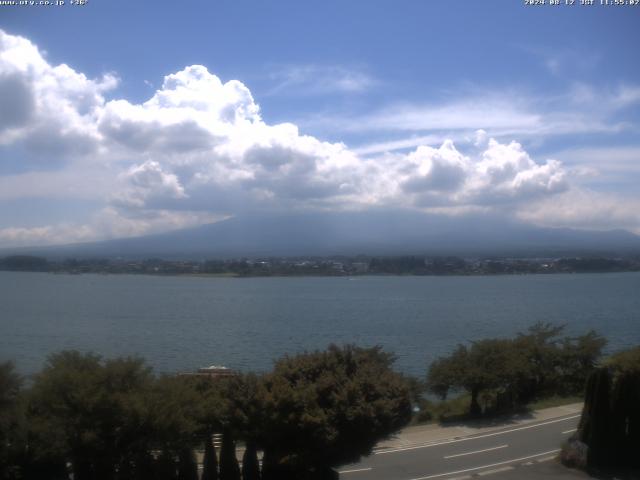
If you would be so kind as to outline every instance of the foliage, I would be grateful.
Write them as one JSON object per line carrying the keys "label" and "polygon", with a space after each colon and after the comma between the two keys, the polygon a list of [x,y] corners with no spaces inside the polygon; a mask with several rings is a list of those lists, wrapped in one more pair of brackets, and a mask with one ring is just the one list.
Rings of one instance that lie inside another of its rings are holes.
{"label": "foliage", "polygon": [[214,443],[213,445],[212,435],[208,434],[205,438],[204,447],[203,470],[201,480],[218,480],[218,465],[215,448]]}
{"label": "foliage", "polygon": [[220,458],[220,474],[219,476],[220,480],[240,480],[240,471],[236,455],[235,443],[232,437],[229,429],[226,429],[223,434]]}
{"label": "foliage", "polygon": [[369,454],[376,443],[409,422],[411,415],[410,393],[406,380],[390,369],[395,358],[378,347],[360,348],[350,345],[339,347],[332,345],[326,350],[286,357],[276,362],[274,371],[265,378],[266,398],[264,409],[265,415],[263,433],[259,440],[265,451],[265,464],[287,465],[291,469],[321,469],[358,460],[360,456]]}
{"label": "foliage", "polygon": [[635,347],[620,351],[612,355],[606,360],[605,364],[618,374],[640,372],[640,345]]}
{"label": "foliage", "polygon": [[593,331],[579,337],[560,337],[564,327],[543,323],[537,323],[513,339],[489,339],[473,342],[470,346],[460,345],[448,356],[439,358],[431,365],[427,375],[428,390],[444,399],[451,390],[464,390],[470,394],[469,414],[476,415],[482,413],[480,398],[484,396],[494,397],[494,408],[499,410],[527,404],[535,399],[553,395],[573,395],[581,393],[588,374],[592,371],[606,342],[603,338]]}
{"label": "foliage", "polygon": [[192,449],[186,446],[181,449],[179,454],[178,469],[178,480],[198,480],[197,462],[196,461],[195,455]]}
{"label": "foliage", "polygon": [[[21,391],[19,380],[10,364],[0,364],[0,433],[2,437],[2,480],[54,479],[101,480],[195,480],[197,475],[193,450],[204,443],[205,455],[203,478],[237,480],[241,477],[237,460],[234,438],[246,443],[243,474],[246,480],[261,478],[336,478],[331,467],[355,460],[371,451],[373,445],[410,421],[412,398],[417,397],[419,386],[391,370],[394,357],[378,348],[360,348],[351,345],[279,359],[271,373],[261,376],[250,374],[221,379],[186,376],[155,376],[143,360],[136,358],[104,359],[95,354],[65,351],[51,356],[28,389]],[[212,433],[224,432],[218,472]],[[257,456],[257,449],[263,450],[263,471],[261,476]]]}
{"label": "foliage", "polygon": [[199,422],[201,411],[202,400],[192,381],[186,377],[174,376],[162,376],[152,383],[145,396],[146,409],[153,433],[153,446],[175,454],[179,453],[186,444],[190,446],[197,443],[197,434],[201,426]]}
{"label": "foliage", "polygon": [[260,471],[256,445],[253,441],[247,443],[243,456],[242,465],[243,465],[242,472],[242,480],[260,480]]}
{"label": "foliage", "polygon": [[10,362],[0,363],[0,480],[11,478],[13,469],[10,465],[15,463],[15,457],[20,454],[11,446],[16,444],[20,437],[21,433],[21,416],[19,395],[22,382],[21,378],[15,373],[13,363]]}
{"label": "foliage", "polygon": [[584,408],[576,437],[588,446],[587,464],[591,467],[640,467],[640,461],[637,454],[640,449],[640,372],[628,370],[616,373],[612,369],[606,367],[598,369],[590,375],[587,385]]}
{"label": "foliage", "polygon": [[99,356],[68,351],[50,357],[44,369],[35,379],[29,401],[29,421],[40,430],[37,434],[53,440],[71,461],[75,479],[106,479],[113,478],[116,471],[133,462],[136,455],[147,449],[152,434],[145,394],[152,379],[150,371],[141,359],[129,358],[102,361]]}

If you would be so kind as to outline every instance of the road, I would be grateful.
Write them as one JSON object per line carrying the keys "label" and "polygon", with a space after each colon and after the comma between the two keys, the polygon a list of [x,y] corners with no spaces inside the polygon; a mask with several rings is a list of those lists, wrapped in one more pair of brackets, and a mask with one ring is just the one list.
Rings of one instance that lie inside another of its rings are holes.
{"label": "road", "polygon": [[433,443],[380,450],[356,464],[341,467],[339,471],[341,480],[428,480],[432,479],[445,480],[507,470],[514,466],[529,462],[541,461],[556,456],[563,441],[575,431],[580,415],[573,414],[528,424],[512,426],[486,433],[439,441]]}

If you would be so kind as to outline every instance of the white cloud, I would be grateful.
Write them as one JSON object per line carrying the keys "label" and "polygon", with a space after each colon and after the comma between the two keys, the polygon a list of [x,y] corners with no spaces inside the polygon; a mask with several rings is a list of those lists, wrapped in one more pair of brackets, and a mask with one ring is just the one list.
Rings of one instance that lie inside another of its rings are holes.
{"label": "white cloud", "polygon": [[551,199],[547,198],[523,207],[517,214],[520,219],[543,226],[580,228],[585,229],[627,229],[640,235],[640,201],[636,198],[622,198],[618,195],[606,194],[586,189],[574,188]]}
{"label": "white cloud", "polygon": [[517,142],[502,144],[491,138],[485,149],[473,158],[464,155],[458,151],[452,141],[445,141],[440,148],[420,147],[406,157],[410,166],[405,169],[406,176],[401,185],[404,193],[410,196],[414,194],[416,203],[423,206],[459,206],[463,205],[488,206],[515,205],[541,196],[552,195],[568,188],[565,173],[560,161],[548,160],[543,164],[536,163]]}
{"label": "white cloud", "polygon": [[520,98],[504,95],[490,95],[485,98],[471,98],[438,105],[400,105],[384,108],[378,112],[357,118],[335,119],[326,119],[327,124],[333,124],[335,128],[351,131],[406,131],[411,132],[422,131],[465,130],[474,131],[478,129],[490,130],[519,128],[524,129],[538,128],[543,121],[540,114],[529,111]]}
{"label": "white cloud", "polygon": [[428,135],[424,136],[415,136],[398,140],[394,140],[383,142],[378,142],[358,147],[352,149],[355,154],[360,155],[369,155],[408,149],[424,145],[431,145],[441,143],[448,138],[451,138],[451,135],[447,136],[439,135]]}
{"label": "white cloud", "polygon": [[548,95],[532,95],[527,92],[514,90],[500,91],[475,89],[461,92],[451,92],[449,98],[429,104],[399,103],[356,115],[312,115],[298,122],[308,128],[315,127],[326,131],[360,136],[395,135],[384,142],[377,141],[357,146],[356,151],[362,154],[367,154],[398,150],[419,146],[421,138],[451,138],[457,141],[477,139],[477,131],[484,131],[484,141],[490,137],[502,140],[519,139],[538,143],[560,137],[590,134],[617,134],[634,132],[635,122],[626,120],[625,115],[631,113],[629,108],[640,103],[640,85],[624,84],[611,87],[595,87],[582,83],[574,83],[565,91]]}
{"label": "white cloud", "polygon": [[38,50],[30,41],[21,37],[9,35],[0,30],[0,93],[0,109],[3,113],[0,123],[0,146],[23,141],[26,148],[40,155],[69,157],[94,152],[99,140],[96,127],[96,117],[104,102],[103,93],[114,88],[119,83],[115,76],[108,74],[97,80],[92,80],[64,64],[53,66],[47,63]]}
{"label": "white cloud", "polygon": [[[51,66],[28,40],[0,32],[0,79],[17,88],[16,98],[0,97],[10,113],[0,121],[0,143],[7,148],[52,149],[65,159],[64,166],[54,172],[27,172],[0,178],[0,198],[38,197],[90,198],[104,205],[87,224],[50,225],[37,228],[1,228],[0,243],[54,243],[136,235],[193,225],[252,210],[353,209],[390,206],[455,212],[493,209],[508,212],[531,208],[522,214],[534,219],[540,210],[531,210],[534,203],[544,209],[541,199],[557,196],[569,187],[565,168],[558,160],[535,161],[518,142],[504,143],[491,138],[491,129],[542,130],[543,117],[530,111],[527,104],[506,97],[493,103],[464,101],[435,108],[406,107],[391,109],[370,117],[365,125],[353,128],[418,131],[422,129],[458,129],[455,138],[468,148],[459,150],[446,132],[412,138],[410,142],[374,145],[355,151],[340,143],[325,142],[300,132],[292,123],[266,124],[248,87],[236,80],[224,82],[198,64],[166,76],[160,88],[144,103],[133,103],[123,99],[106,100],[103,93],[117,86],[112,74],[95,81],[65,65]],[[416,146],[410,153],[377,153]],[[623,98],[635,98],[633,93],[625,93]],[[347,83],[342,88],[356,88]]]}
{"label": "white cloud", "polygon": [[113,198],[112,203],[128,207],[142,207],[158,199],[162,200],[166,198],[173,199],[182,199],[187,197],[183,187],[175,174],[165,172],[158,162],[149,160],[140,165],[133,166],[124,173],[120,175],[121,182],[125,184],[124,189]]}
{"label": "white cloud", "polygon": [[335,93],[360,93],[370,89],[379,83],[364,70],[359,68],[347,68],[343,66],[335,65],[324,66],[318,65],[299,65],[297,66],[290,66],[278,69],[269,76],[278,84],[270,90],[269,94],[273,95],[278,94],[317,95]]}
{"label": "white cloud", "polygon": [[131,237],[190,227],[221,220],[225,217],[203,212],[178,212],[166,210],[140,211],[136,217],[126,216],[116,208],[106,207],[96,212],[90,222],[85,224],[65,223],[35,227],[10,227],[0,228],[0,244],[4,247],[52,245],[59,244],[88,242],[113,238]]}

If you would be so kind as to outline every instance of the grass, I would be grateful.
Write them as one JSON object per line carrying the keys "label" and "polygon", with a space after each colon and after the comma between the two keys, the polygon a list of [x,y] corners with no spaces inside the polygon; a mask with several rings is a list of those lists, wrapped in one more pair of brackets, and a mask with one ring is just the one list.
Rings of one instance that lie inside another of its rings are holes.
{"label": "grass", "polygon": [[581,396],[559,396],[555,395],[553,396],[537,400],[527,405],[530,410],[538,410],[570,404],[575,403],[580,403],[584,401],[584,398]]}
{"label": "grass", "polygon": [[[443,423],[466,420],[470,418],[469,415],[470,394],[460,394],[462,395],[442,401],[432,401],[425,399],[420,402],[420,411],[414,414],[411,424],[423,424],[439,422]],[[583,397],[577,396],[561,396],[555,395],[553,396],[539,399],[520,408],[518,411],[533,411],[575,403],[579,403],[583,401]],[[509,412],[493,412],[488,409],[482,417],[486,419],[503,415]]]}

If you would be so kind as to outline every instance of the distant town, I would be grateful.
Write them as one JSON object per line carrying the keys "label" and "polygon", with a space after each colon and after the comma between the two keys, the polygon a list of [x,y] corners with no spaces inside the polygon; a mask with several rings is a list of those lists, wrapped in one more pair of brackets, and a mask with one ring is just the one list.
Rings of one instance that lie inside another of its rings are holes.
{"label": "distant town", "polygon": [[344,276],[367,275],[478,275],[611,272],[640,271],[640,257],[617,258],[595,257],[530,258],[479,258],[404,256],[373,257],[369,256],[343,257],[271,257],[262,259],[184,260],[147,259],[143,260],[94,258],[53,260],[34,256],[16,255],[0,258],[0,270],[80,274],[126,274],[223,276],[246,277],[287,276]]}

